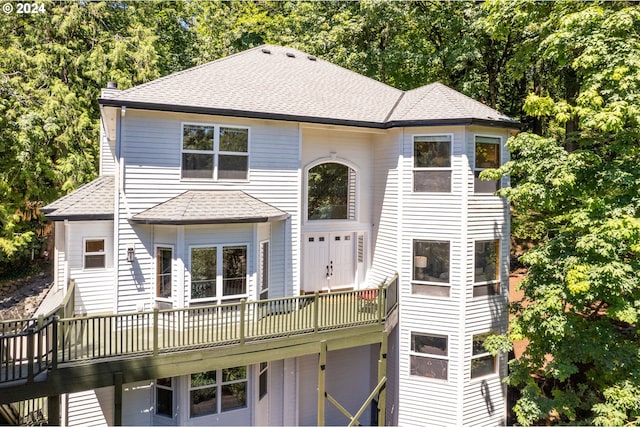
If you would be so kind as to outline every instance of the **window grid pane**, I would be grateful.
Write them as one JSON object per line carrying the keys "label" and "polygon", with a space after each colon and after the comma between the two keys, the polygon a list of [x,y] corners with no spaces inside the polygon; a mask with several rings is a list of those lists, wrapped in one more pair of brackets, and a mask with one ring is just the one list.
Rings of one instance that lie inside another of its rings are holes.
{"label": "window grid pane", "polygon": [[451,170],[414,170],[414,185],[413,192],[451,192]]}
{"label": "window grid pane", "polygon": [[490,240],[486,241],[475,241],[475,259],[474,282],[499,281],[500,279],[500,261],[499,257],[500,245],[500,240]]}
{"label": "window grid pane", "polygon": [[156,265],[157,275],[157,296],[163,298],[171,298],[172,278],[172,248],[158,248],[157,251]]}
{"label": "window grid pane", "polygon": [[248,129],[221,127],[219,132],[220,138],[220,151],[229,152],[241,152],[245,153],[248,152]]}
{"label": "window grid pane", "polygon": [[451,139],[447,136],[416,136],[414,139],[414,167],[451,167]]}
{"label": "window grid pane", "polygon": [[217,248],[212,248],[192,248],[191,253],[191,298],[194,299],[216,297],[217,259]]}
{"label": "window grid pane", "polygon": [[220,155],[218,163],[218,179],[246,179],[248,170],[248,156],[228,155]]}
{"label": "window grid pane", "polygon": [[236,295],[241,295],[246,293],[246,256],[247,250],[246,246],[240,246],[236,247],[223,247],[223,296]]}
{"label": "window grid pane", "polygon": [[183,149],[188,150],[213,151],[214,147],[214,128],[209,126],[191,125],[183,125]]}

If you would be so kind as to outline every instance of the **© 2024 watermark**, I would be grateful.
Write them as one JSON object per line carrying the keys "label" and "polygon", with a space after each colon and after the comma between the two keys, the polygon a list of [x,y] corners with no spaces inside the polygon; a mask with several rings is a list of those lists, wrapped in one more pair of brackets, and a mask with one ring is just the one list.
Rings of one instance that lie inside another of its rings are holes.
{"label": "\u00a9 2024 watermark", "polygon": [[1,7],[4,14],[10,15],[12,14],[21,15],[42,14],[46,13],[45,3],[33,2],[4,2]]}

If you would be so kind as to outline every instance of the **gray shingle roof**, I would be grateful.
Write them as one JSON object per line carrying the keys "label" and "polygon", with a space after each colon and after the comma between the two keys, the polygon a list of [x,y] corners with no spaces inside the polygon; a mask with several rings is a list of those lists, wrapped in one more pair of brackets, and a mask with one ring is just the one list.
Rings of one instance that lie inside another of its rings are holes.
{"label": "gray shingle roof", "polygon": [[135,223],[152,224],[217,224],[266,222],[282,220],[288,218],[288,214],[241,191],[229,190],[190,190],[133,216],[130,221]]}
{"label": "gray shingle roof", "polygon": [[460,123],[478,120],[508,127],[517,127],[517,122],[441,84],[433,84],[405,92],[294,49],[277,46],[265,45],[167,76],[100,99],[100,104],[145,109],[286,120],[383,128],[396,126],[445,123],[455,120]]}
{"label": "gray shingle roof", "polygon": [[114,217],[113,213],[114,207],[114,176],[101,176],[93,181],[82,186],[73,192],[40,209],[47,219],[54,221],[69,220],[73,221],[90,220],[112,220]]}

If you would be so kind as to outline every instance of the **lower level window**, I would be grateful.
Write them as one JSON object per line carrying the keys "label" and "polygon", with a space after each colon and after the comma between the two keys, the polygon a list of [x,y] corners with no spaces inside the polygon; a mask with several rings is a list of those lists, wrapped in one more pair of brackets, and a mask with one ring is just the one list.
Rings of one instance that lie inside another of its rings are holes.
{"label": "lower level window", "polygon": [[219,413],[236,409],[247,407],[247,370],[245,366],[225,369],[210,371],[190,375],[190,417],[195,417]]}
{"label": "lower level window", "polygon": [[493,333],[483,333],[485,334],[473,335],[471,367],[471,379],[493,374],[495,374],[497,365],[496,362],[496,357],[490,354],[484,347],[484,342],[488,336],[493,335]]}
{"label": "lower level window", "polygon": [[173,397],[172,378],[162,378],[156,380],[155,386],[156,398],[156,414],[173,418]]}
{"label": "lower level window", "polygon": [[448,337],[439,335],[433,335],[417,333],[411,333],[410,362],[410,375],[447,380],[448,378]]}
{"label": "lower level window", "polygon": [[268,362],[260,362],[259,383],[259,399],[262,399],[267,394],[268,388]]}

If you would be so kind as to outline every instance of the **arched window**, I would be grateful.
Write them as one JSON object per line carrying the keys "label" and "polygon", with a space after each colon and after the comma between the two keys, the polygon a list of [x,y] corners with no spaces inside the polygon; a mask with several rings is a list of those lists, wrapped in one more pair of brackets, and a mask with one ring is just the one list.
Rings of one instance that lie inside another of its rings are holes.
{"label": "arched window", "polygon": [[332,219],[355,220],[356,192],[356,174],[355,170],[343,164],[337,163],[322,163],[311,168],[308,172],[308,203],[307,216],[308,220],[327,220]]}

